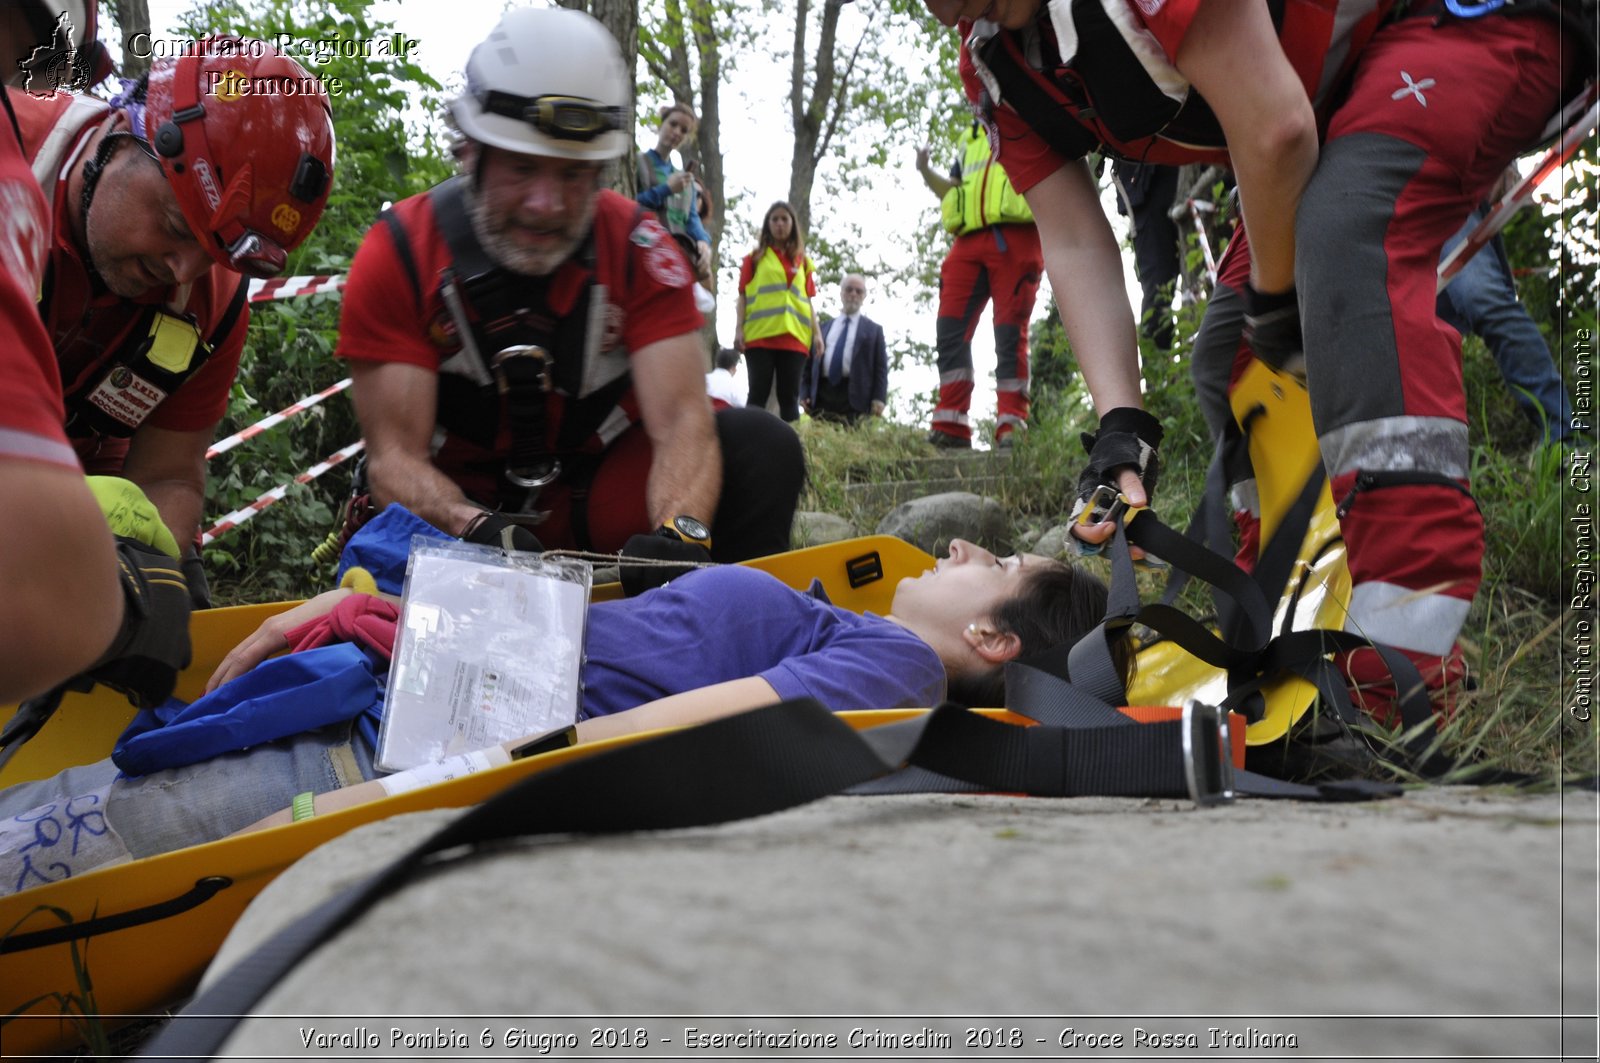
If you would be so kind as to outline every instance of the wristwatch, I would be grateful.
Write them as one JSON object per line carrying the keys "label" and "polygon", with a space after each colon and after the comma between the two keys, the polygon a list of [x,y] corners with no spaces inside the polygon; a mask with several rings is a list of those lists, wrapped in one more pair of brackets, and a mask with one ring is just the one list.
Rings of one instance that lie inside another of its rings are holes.
{"label": "wristwatch", "polygon": [[667,521],[657,530],[656,534],[665,538],[674,539],[702,547],[709,552],[712,544],[709,530],[704,523],[693,517],[685,515],[678,515]]}

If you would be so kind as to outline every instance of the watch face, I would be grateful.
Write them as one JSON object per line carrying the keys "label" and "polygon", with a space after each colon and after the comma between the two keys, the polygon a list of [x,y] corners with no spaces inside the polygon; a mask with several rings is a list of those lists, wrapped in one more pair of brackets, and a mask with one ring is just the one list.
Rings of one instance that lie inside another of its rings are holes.
{"label": "watch face", "polygon": [[680,515],[674,518],[673,524],[679,533],[691,540],[704,541],[709,540],[710,536],[708,528],[700,521],[692,517]]}

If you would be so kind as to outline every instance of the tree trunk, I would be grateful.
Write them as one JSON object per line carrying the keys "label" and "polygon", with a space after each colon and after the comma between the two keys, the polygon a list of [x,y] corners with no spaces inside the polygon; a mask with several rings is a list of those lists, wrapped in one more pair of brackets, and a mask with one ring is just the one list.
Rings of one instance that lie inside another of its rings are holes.
{"label": "tree trunk", "polygon": [[151,32],[151,25],[147,0],[115,0],[115,19],[120,32],[122,57],[121,76],[132,79],[137,79],[147,73],[151,62],[150,57],[141,57],[132,53],[126,44],[135,34]]}
{"label": "tree trunk", "polygon": [[[634,70],[639,50],[637,1],[630,0],[559,0],[561,6],[576,10],[585,10],[603,24],[618,42],[626,68],[630,73]],[[630,96],[624,128],[627,132],[628,150],[612,170],[610,184],[613,189],[631,199],[637,194],[637,153],[633,132],[637,128],[636,103]]]}
{"label": "tree trunk", "polygon": [[848,87],[850,68],[846,68],[843,78],[838,77],[835,61],[838,21],[844,0],[824,0],[813,68],[814,76],[808,96],[805,83],[808,17],[811,0],[797,0],[791,74],[790,105],[794,136],[789,203],[793,206],[802,235],[810,233],[810,203],[817,166],[846,107],[844,90]]}

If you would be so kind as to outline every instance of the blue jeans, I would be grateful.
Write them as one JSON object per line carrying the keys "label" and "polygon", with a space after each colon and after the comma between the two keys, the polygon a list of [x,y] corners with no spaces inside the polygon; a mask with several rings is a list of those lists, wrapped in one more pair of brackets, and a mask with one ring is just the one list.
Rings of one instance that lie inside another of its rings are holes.
{"label": "blue jeans", "polygon": [[[1438,316],[1462,333],[1470,332],[1482,338],[1518,404],[1541,431],[1544,443],[1574,441],[1571,404],[1545,339],[1518,299],[1502,240],[1498,236],[1471,258],[1438,298]],[[1487,213],[1481,206],[1443,247],[1444,255],[1456,248]]]}
{"label": "blue jeans", "polygon": [[0,895],[62,879],[126,858],[142,858],[222,838],[284,808],[301,792],[323,793],[375,777],[371,747],[353,731],[354,722],[345,722],[276,742],[135,778],[120,778],[110,760],[72,769],[49,779],[0,791]]}

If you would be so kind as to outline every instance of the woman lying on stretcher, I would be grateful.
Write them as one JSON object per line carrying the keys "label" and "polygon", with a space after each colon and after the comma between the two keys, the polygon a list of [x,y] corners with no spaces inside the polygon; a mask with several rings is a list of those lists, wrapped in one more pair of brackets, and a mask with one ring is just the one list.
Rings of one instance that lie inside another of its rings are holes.
{"label": "woman lying on stretcher", "polygon": [[[697,570],[636,598],[590,606],[578,741],[589,741],[642,730],[693,724],[796,697],[813,697],[832,711],[931,706],[949,695],[971,705],[1002,705],[1003,665],[1013,657],[1077,640],[1100,622],[1106,606],[1105,584],[1084,571],[1034,554],[1001,558],[958,539],[933,569],[899,582],[888,617],[857,614],[826,602],[819,589],[799,593],[759,570],[733,566]],[[324,812],[384,796],[370,745],[347,723],[138,778],[120,778],[109,759],[0,793],[0,893],[11,892],[129,857],[139,858],[214,840],[250,826],[289,821],[288,807],[298,794],[316,793],[315,810]],[[286,648],[285,633],[333,610],[354,592],[338,589],[270,619],[225,658],[207,686],[212,690]],[[68,858],[46,879],[28,850],[44,817],[100,818],[103,832],[79,832],[81,855]],[[487,752],[491,763],[510,759],[498,748]]]}

